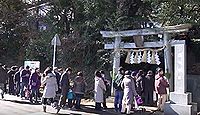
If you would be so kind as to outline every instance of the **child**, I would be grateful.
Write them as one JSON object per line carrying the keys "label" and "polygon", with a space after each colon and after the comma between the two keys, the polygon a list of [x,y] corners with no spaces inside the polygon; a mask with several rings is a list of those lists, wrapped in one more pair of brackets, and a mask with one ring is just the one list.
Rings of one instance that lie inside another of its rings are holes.
{"label": "child", "polygon": [[73,89],[69,89],[68,93],[67,94],[68,104],[69,108],[72,108],[73,107],[73,103],[72,102],[74,98],[74,94],[72,90]]}

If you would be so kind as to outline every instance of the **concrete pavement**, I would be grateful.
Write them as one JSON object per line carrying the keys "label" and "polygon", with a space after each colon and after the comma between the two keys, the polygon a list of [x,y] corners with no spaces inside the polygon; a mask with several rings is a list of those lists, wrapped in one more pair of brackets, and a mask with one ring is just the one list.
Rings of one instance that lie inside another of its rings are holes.
{"label": "concrete pavement", "polygon": [[[31,103],[27,100],[21,100],[21,98],[19,97],[14,96],[6,94],[4,99],[2,100],[0,100],[0,106],[1,104],[0,111],[0,115],[49,115],[56,114],[56,110],[50,106],[47,106],[47,111],[45,114],[42,110],[42,105],[38,104],[29,104]],[[120,115],[120,114],[115,112],[114,109],[113,103],[107,103],[108,109],[104,110],[106,111],[99,112],[94,110],[94,103],[95,102],[91,101],[84,100],[81,102],[83,110],[80,111],[67,109],[61,109],[59,113],[59,115],[97,115]],[[144,108],[148,111],[144,112],[136,112],[132,115],[161,115],[164,113],[157,112],[153,112],[157,108],[153,107],[141,107]]]}

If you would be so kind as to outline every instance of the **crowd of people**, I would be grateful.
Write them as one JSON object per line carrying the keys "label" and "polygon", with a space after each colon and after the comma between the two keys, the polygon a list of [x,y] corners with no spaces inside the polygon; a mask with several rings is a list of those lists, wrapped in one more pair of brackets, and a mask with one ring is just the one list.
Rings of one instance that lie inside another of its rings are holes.
{"label": "crowd of people", "polygon": [[[165,101],[167,100],[167,88],[170,86],[166,77],[164,77],[163,69],[162,68],[158,68],[154,76],[153,71],[149,70],[146,75],[143,70],[135,71],[125,70],[125,69],[121,67],[119,69],[118,73],[115,78],[113,84],[113,86],[115,90],[115,98],[114,103],[115,111],[118,112],[125,113],[125,109],[126,110],[126,114],[130,114],[131,110],[132,107],[136,110],[140,109],[139,108],[139,105],[143,104],[144,105],[153,106],[157,101],[158,110],[163,111]],[[156,100],[153,99],[154,95],[156,98]],[[155,91],[156,95],[154,93]]]}
{"label": "crowd of people", "polygon": [[[80,110],[81,108],[80,103],[85,94],[87,84],[84,75],[80,70],[75,77],[72,77],[72,69],[69,67],[63,71],[59,71],[58,68],[47,67],[43,74],[40,71],[38,67],[33,70],[31,70],[29,66],[23,67],[12,66],[11,69],[6,72],[8,76],[7,80],[8,86],[7,94],[19,96],[23,99],[29,99],[31,103],[38,103],[38,98],[42,98],[41,99],[42,106],[45,113],[46,111],[47,104],[49,104],[57,110],[57,114],[62,108],[74,108]],[[100,111],[103,109],[107,109],[106,103],[106,99],[109,94],[109,90],[112,84],[114,91],[114,108],[116,112],[124,113],[129,114],[132,108],[139,109],[139,105],[142,104],[152,106],[155,104],[155,100],[153,98],[155,91],[158,97],[157,101],[158,103],[158,110],[163,111],[163,105],[167,98],[167,92],[166,88],[170,86],[166,78],[164,76],[162,68],[158,68],[154,76],[153,71],[149,70],[146,75],[143,70],[135,71],[125,70],[124,68],[120,67],[117,74],[114,78],[113,83],[109,80],[107,78],[103,70],[95,72],[94,82],[94,90],[95,110]]]}
{"label": "crowd of people", "polygon": [[[4,78],[6,80],[3,80],[5,84],[4,88],[4,91],[9,94],[12,95],[20,96],[22,99],[26,99],[29,98],[32,103],[33,101],[33,96],[35,100],[35,103],[39,102],[38,101],[39,90],[41,82],[41,75],[39,69],[40,68],[35,68],[32,73],[29,66],[23,67],[12,66],[9,70],[5,67],[4,70],[4,74],[6,71],[7,75],[5,73],[4,75],[8,77]],[[8,84],[8,88],[7,90],[7,86],[6,84]]]}

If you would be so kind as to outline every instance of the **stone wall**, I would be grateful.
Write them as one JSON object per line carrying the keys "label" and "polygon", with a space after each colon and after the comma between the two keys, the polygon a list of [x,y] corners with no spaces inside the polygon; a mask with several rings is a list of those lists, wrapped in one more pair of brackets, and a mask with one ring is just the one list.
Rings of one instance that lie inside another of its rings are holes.
{"label": "stone wall", "polygon": [[192,101],[196,103],[197,103],[198,108],[197,108],[199,112],[200,110],[200,75],[187,75],[187,91],[192,93]]}

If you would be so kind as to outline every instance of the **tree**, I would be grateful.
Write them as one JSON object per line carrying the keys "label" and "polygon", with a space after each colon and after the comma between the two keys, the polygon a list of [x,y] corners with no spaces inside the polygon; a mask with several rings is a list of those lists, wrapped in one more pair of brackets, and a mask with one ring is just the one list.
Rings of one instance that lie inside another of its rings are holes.
{"label": "tree", "polygon": [[20,52],[22,56],[23,54],[24,53],[20,50],[24,48],[23,47],[27,45],[28,41],[28,37],[30,34],[30,28],[28,27],[28,23],[27,16],[28,14],[26,10],[23,9],[27,6],[24,3],[19,0],[5,0],[0,2],[0,21],[1,21],[0,25],[0,29],[1,35],[0,33],[1,46],[0,44],[1,49],[0,51],[2,55],[1,56],[2,60],[11,58],[11,60],[17,60],[19,59],[18,55]]}
{"label": "tree", "polygon": [[149,16],[149,17],[151,20],[160,24],[163,26],[168,25],[173,25],[186,23],[197,24],[199,25],[200,14],[198,13],[200,10],[200,1],[198,0],[192,0],[189,2],[186,0],[176,1],[178,0],[166,0],[168,1],[162,0],[145,0],[151,2],[151,6],[153,10]]}

